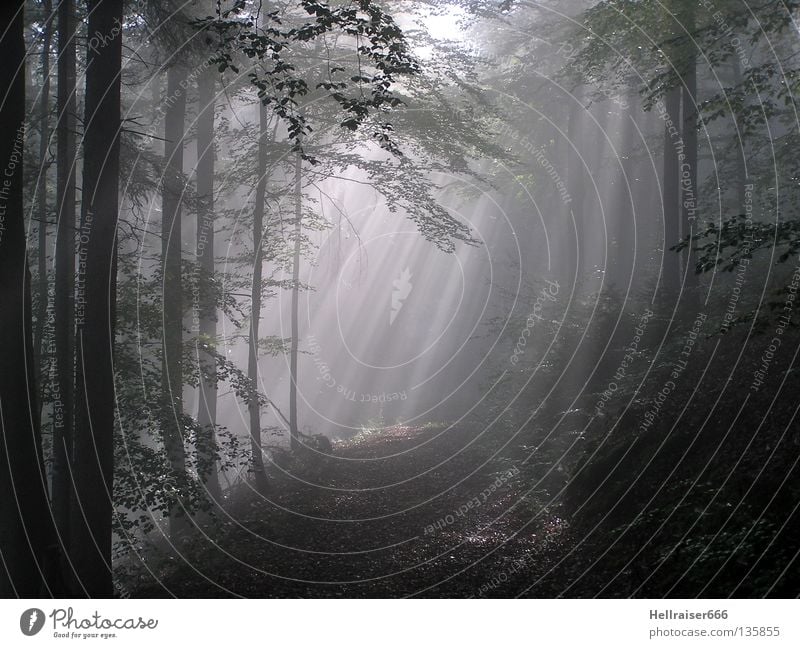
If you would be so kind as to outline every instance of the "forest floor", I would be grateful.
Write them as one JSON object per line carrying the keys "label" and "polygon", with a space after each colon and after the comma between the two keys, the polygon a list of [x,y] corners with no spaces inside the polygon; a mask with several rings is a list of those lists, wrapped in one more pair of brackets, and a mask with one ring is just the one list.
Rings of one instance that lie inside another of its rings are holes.
{"label": "forest floor", "polygon": [[529,497],[521,498],[514,469],[488,454],[478,431],[430,426],[421,428],[399,427],[361,435],[349,441],[335,443],[331,457],[292,458],[273,473],[268,490],[260,495],[246,484],[216,522],[183,543],[180,551],[149,556],[146,564],[127,569],[121,578],[127,594],[136,597],[398,597],[402,596],[447,597],[552,596],[559,594],[552,578],[547,576],[563,551],[569,526],[553,511],[545,512]]}

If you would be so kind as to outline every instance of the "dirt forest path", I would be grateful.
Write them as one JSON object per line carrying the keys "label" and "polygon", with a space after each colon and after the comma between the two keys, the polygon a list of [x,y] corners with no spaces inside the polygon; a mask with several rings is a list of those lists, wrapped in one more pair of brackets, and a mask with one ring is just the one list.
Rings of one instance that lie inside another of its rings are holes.
{"label": "dirt forest path", "polygon": [[[194,539],[158,578],[146,577],[134,596],[354,597],[441,596],[465,597],[517,595],[552,566],[566,525],[552,514],[535,515],[535,507],[519,497],[521,487],[518,470],[511,462],[486,461],[494,452],[481,444],[481,434],[464,429],[395,427],[334,445],[333,456],[290,462],[278,469],[265,496],[248,491],[211,539]],[[537,588],[537,595],[550,594],[546,578]]]}

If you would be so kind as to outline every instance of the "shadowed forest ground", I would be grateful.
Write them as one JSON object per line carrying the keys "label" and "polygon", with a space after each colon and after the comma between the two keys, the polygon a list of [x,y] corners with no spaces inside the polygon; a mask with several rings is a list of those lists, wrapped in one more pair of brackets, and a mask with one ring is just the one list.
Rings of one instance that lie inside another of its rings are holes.
{"label": "shadowed forest ground", "polygon": [[[119,595],[138,597],[519,597],[600,597],[793,596],[797,589],[797,503],[793,481],[779,478],[794,473],[790,438],[758,447],[772,456],[751,480],[723,479],[736,455],[752,443],[727,441],[725,451],[719,451],[720,437],[712,426],[707,439],[691,434],[692,425],[664,439],[656,434],[632,446],[613,444],[570,477],[550,460],[535,459],[542,446],[509,434],[486,434],[485,428],[462,424],[458,426],[389,427],[334,444],[330,457],[310,451],[274,454],[268,491],[259,496],[249,478],[228,492],[223,508],[172,549],[162,535],[136,558],[130,553],[115,569]],[[693,460],[677,464],[668,460],[682,448]],[[659,444],[667,444],[657,460],[645,460]],[[631,488],[632,476],[643,475],[646,480]],[[669,485],[673,481],[681,487],[679,498]],[[781,522],[776,512],[794,510]],[[523,453],[534,458],[529,462],[520,460]],[[661,488],[644,487],[651,480]],[[719,481],[725,488],[707,487]]]}
{"label": "shadowed forest ground", "polygon": [[[186,542],[181,561],[173,559],[153,570],[161,582],[138,569],[135,596],[219,597],[224,595],[258,597],[507,596],[516,595],[556,562],[568,532],[566,523],[553,510],[537,516],[527,499],[520,500],[514,485],[514,471],[497,471],[497,462],[486,463],[487,449],[481,438],[469,430],[398,427],[334,445],[334,456],[290,462],[284,474],[274,478],[265,498],[250,490],[228,514],[232,517],[209,532],[219,546],[196,539]],[[557,590],[547,578],[536,589],[536,595],[557,595]],[[454,485],[452,475],[469,475]]]}

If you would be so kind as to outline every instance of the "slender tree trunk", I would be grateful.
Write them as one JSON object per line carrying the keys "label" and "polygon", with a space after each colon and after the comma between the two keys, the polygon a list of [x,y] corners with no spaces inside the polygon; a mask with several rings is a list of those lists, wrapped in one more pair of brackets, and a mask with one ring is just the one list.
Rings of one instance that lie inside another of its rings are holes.
{"label": "slender tree trunk", "polygon": [[[683,139],[685,147],[685,158],[681,166],[681,238],[693,236],[699,191],[698,182],[698,137],[697,130],[698,122],[697,99],[697,55],[693,51],[688,54],[687,66],[682,93]],[[686,286],[697,285],[697,276],[695,272],[696,256],[692,249],[693,241],[682,254],[682,268],[686,273]],[[687,6],[686,28],[693,34],[695,28],[695,13],[694,8],[690,2]]]}
{"label": "slender tree trunk", "polygon": [[201,75],[198,82],[197,146],[198,150],[197,175],[197,189],[199,204],[197,219],[197,235],[196,252],[200,276],[198,312],[199,318],[199,340],[198,355],[200,383],[199,388],[198,424],[204,432],[199,445],[199,460],[203,479],[210,496],[215,500],[219,499],[220,489],[216,466],[216,438],[215,431],[217,407],[217,375],[215,358],[217,329],[214,281],[214,181],[215,149],[214,145],[215,73],[213,69],[207,69]]}
{"label": "slender tree trunk", "polygon": [[[39,171],[36,190],[37,202],[38,237],[38,288],[39,298],[34,344],[37,356],[36,369],[43,367],[45,321],[47,317],[49,289],[47,265],[47,227],[48,223],[47,204],[47,161],[49,140],[50,82],[50,54],[52,35],[52,0],[44,0],[42,8],[46,17],[43,29],[43,42],[41,60],[42,87],[40,93],[39,119],[40,127],[39,154]],[[42,375],[42,382],[46,381],[46,370]]]}
{"label": "slender tree trunk", "polygon": [[71,522],[73,566],[76,574],[75,593],[107,598],[113,594],[111,563],[115,404],[113,352],[116,316],[117,245],[120,112],[120,88],[123,0],[87,0],[88,32],[104,34],[104,38],[90,41],[87,56],[84,132],[84,154],[79,257],[76,287],[76,325],[77,377],[73,471],[76,499]]}
{"label": "slender tree trunk", "polygon": [[297,406],[298,367],[299,327],[299,274],[301,251],[302,221],[302,156],[298,150],[295,165],[295,220],[291,316],[290,376],[290,426],[291,446],[294,451],[301,446],[299,432]]}
{"label": "slender tree trunk", "polygon": [[25,105],[25,57],[23,1],[0,4],[0,24],[5,25],[5,32],[0,40],[0,86],[3,96],[0,106],[0,121],[4,129],[0,142],[0,164],[4,168],[0,192],[0,291],[4,303],[0,311],[0,435],[0,589],[0,595],[32,597],[51,592],[43,571],[45,556],[53,538],[45,472],[43,462],[36,393],[32,326],[31,279],[28,267],[23,200],[23,160]]}
{"label": "slender tree trunk", "polygon": [[618,152],[620,159],[620,172],[616,190],[618,219],[616,223],[617,253],[616,265],[617,283],[625,286],[636,264],[635,251],[637,247],[637,227],[636,216],[639,205],[637,200],[638,186],[636,180],[634,150],[636,146],[636,102],[638,98],[634,92],[625,97],[629,107],[623,112],[620,142]]}
{"label": "slender tree trunk", "polygon": [[567,207],[571,212],[572,218],[567,219],[565,236],[566,252],[565,257],[568,281],[578,281],[580,276],[582,247],[581,233],[584,220],[583,212],[585,188],[585,173],[584,164],[579,154],[579,148],[581,143],[583,114],[582,95],[581,89],[577,89],[574,94],[576,98],[571,101],[567,128],[567,178],[568,192],[571,198],[571,202]]}
{"label": "slender tree trunk", "polygon": [[76,161],[75,131],[76,111],[75,85],[76,81],[75,20],[75,0],[62,0],[58,8],[58,25],[57,166],[57,204],[58,218],[55,259],[55,379],[58,383],[54,385],[55,405],[53,448],[53,475],[52,479],[54,515],[64,555],[68,555],[69,546],[72,490],[71,465],[74,421],[75,359],[75,323],[74,312],[76,189],[75,171]]}
{"label": "slender tree trunk", "polygon": [[681,87],[675,87],[668,91],[665,98],[665,108],[668,119],[665,124],[664,145],[664,159],[662,197],[662,204],[664,224],[664,245],[661,284],[665,292],[673,295],[678,293],[681,283],[680,256],[669,249],[680,241],[680,221],[681,215],[679,166],[678,149],[681,143],[680,111]]}
{"label": "slender tree trunk", "polygon": [[[595,241],[606,241],[607,237],[613,235],[608,229],[608,222],[604,223],[602,218],[586,217],[590,214],[602,214],[603,205],[607,204],[609,187],[605,154],[608,150],[607,138],[609,111],[602,103],[594,112],[594,119],[589,122],[591,129],[596,134],[591,147],[591,157],[588,162],[589,168],[586,177],[583,207],[582,209],[583,219],[580,223],[579,240],[581,244],[583,263],[591,282],[599,277],[595,270],[603,268],[605,245],[596,245]],[[583,158],[589,157],[585,153]]]}
{"label": "slender tree trunk", "polygon": [[[745,139],[742,129],[742,124],[738,122],[741,118],[738,113],[733,112],[731,116],[738,128],[736,131],[737,137],[735,144],[737,146],[736,157],[737,185],[736,191],[737,201],[736,209],[735,213],[743,213],[745,208],[746,196],[746,187],[748,180]],[[732,68],[734,85],[737,89],[741,86],[743,78],[740,59],[736,53],[732,58]]]}
{"label": "slender tree trunk", "polygon": [[[181,259],[182,236],[181,219],[181,207],[183,188],[183,163],[184,129],[186,106],[186,69],[179,63],[169,68],[167,75],[167,89],[165,119],[165,166],[162,199],[163,334],[162,339],[162,400],[161,407],[162,431],[166,452],[176,484],[183,484],[185,477],[185,450],[183,436],[183,404],[182,337],[183,301]],[[188,521],[180,502],[175,502],[170,513],[170,533],[175,535],[187,530]]]}
{"label": "slender tree trunk", "polygon": [[[250,321],[248,369],[248,376],[254,388],[258,388],[258,343],[261,312],[262,274],[263,266],[264,207],[267,178],[267,110],[261,103],[259,109],[258,176],[255,195],[253,226],[254,257],[251,296],[252,311]],[[266,485],[266,478],[264,470],[261,437],[260,403],[255,393],[248,403],[253,469],[256,486],[261,491]]]}

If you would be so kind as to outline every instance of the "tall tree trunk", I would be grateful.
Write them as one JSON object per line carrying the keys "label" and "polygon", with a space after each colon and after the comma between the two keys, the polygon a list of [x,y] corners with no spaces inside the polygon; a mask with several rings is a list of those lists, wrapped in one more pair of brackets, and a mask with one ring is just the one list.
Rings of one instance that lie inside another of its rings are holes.
{"label": "tall tree trunk", "polygon": [[[267,113],[265,105],[259,104],[258,177],[255,196],[253,223],[254,260],[251,293],[251,303],[252,311],[250,320],[248,374],[254,388],[258,388],[258,341],[261,306],[263,256],[264,208],[267,177],[266,173],[267,159]],[[261,437],[260,403],[255,394],[248,403],[253,469],[256,487],[261,491],[266,485],[266,478],[264,470]]]}
{"label": "tall tree trunk", "polygon": [[[697,54],[692,50],[687,55],[687,60],[682,98],[683,138],[685,149],[685,157],[681,170],[681,239],[693,235],[699,194],[698,181],[698,137],[697,130],[698,122],[697,99]],[[692,249],[694,243],[690,242],[689,246],[682,254],[682,270],[686,272],[686,287],[698,284],[695,271],[696,256]],[[695,10],[692,4],[688,2],[684,24],[691,34],[695,32]],[[692,43],[687,47],[693,47]]]}
{"label": "tall tree trunk", "polygon": [[[34,344],[37,360],[36,364],[37,370],[43,366],[42,359],[44,352],[44,334],[48,308],[49,284],[47,266],[47,227],[48,223],[47,204],[47,161],[49,140],[50,82],[50,54],[52,35],[52,0],[44,0],[42,7],[45,17],[41,62],[42,86],[39,97],[39,117],[40,129],[39,152],[39,171],[36,190],[37,202],[38,237],[38,288],[39,298]],[[42,376],[42,383],[46,378],[46,371]]]}
{"label": "tall tree trunk", "polygon": [[77,375],[73,472],[76,500],[71,521],[73,567],[76,575],[75,593],[107,598],[113,594],[111,565],[114,427],[115,400],[113,355],[116,315],[117,248],[120,111],[120,86],[123,0],[87,0],[88,32],[103,34],[104,39],[90,40],[87,55],[84,132],[84,154],[79,257],[76,288],[76,327]]}
{"label": "tall tree trunk", "polygon": [[199,388],[198,424],[203,431],[199,446],[199,460],[203,480],[210,496],[216,500],[220,493],[219,481],[216,468],[216,438],[215,431],[217,407],[217,376],[215,355],[217,328],[214,283],[214,176],[215,158],[214,135],[215,103],[215,72],[210,67],[201,74],[198,83],[197,147],[198,151],[197,172],[197,189],[199,204],[197,219],[197,232],[196,253],[199,266],[198,314],[199,318],[198,334],[200,343],[197,349],[200,381]]}
{"label": "tall tree trunk", "polygon": [[616,209],[617,213],[616,230],[617,248],[616,259],[611,262],[616,264],[614,281],[622,285],[626,284],[636,266],[635,250],[637,249],[637,224],[636,220],[637,208],[641,207],[637,200],[638,186],[635,173],[636,123],[636,103],[638,96],[633,92],[624,97],[629,106],[622,113],[621,134],[618,152],[620,168],[616,190]]}
{"label": "tall tree trunk", "polygon": [[70,466],[74,431],[75,349],[75,321],[74,312],[76,189],[75,171],[76,159],[75,133],[76,113],[75,85],[76,81],[75,16],[74,0],[61,0],[58,9],[58,23],[57,168],[57,204],[58,218],[55,259],[55,296],[54,300],[55,320],[55,383],[53,390],[56,395],[53,437],[53,509],[63,554],[68,555],[69,548],[72,489]]}
{"label": "tall tree trunk", "polygon": [[571,213],[571,218],[565,219],[565,235],[566,253],[564,257],[567,281],[579,281],[581,268],[582,241],[581,236],[584,220],[583,212],[585,200],[586,182],[584,163],[579,153],[579,149],[582,139],[582,125],[585,110],[582,101],[583,94],[581,89],[576,89],[570,105],[567,127],[567,151],[566,155],[567,165],[567,185],[571,201],[567,208]]}
{"label": "tall tree trunk", "polygon": [[662,197],[664,244],[661,283],[664,292],[671,295],[676,295],[680,289],[681,279],[680,256],[669,249],[678,243],[680,238],[680,220],[681,216],[678,148],[681,142],[680,113],[681,87],[677,86],[668,90],[665,99],[665,108],[668,119],[665,123],[664,146],[664,157]]}
{"label": "tall tree trunk", "polygon": [[[748,182],[745,137],[743,132],[742,123],[740,123],[741,117],[737,112],[733,111],[731,116],[734,121],[735,130],[737,138],[735,144],[737,146],[736,157],[737,188],[736,189],[737,203],[735,207],[735,214],[743,213],[745,209],[746,195],[746,186]],[[734,54],[732,58],[732,68],[734,87],[740,89],[743,78],[740,60],[738,54]]]}
{"label": "tall tree trunk", "polygon": [[[595,241],[605,241],[614,234],[608,231],[608,223],[601,218],[586,217],[590,214],[602,214],[604,206],[607,202],[609,186],[607,172],[605,155],[608,149],[607,136],[609,116],[609,109],[603,104],[595,104],[599,107],[594,112],[594,119],[589,122],[594,135],[594,140],[591,145],[591,156],[588,160],[588,168],[582,213],[584,217],[580,224],[579,238],[584,265],[588,274],[587,278],[592,281],[606,276],[597,274],[597,270],[607,270],[608,258],[605,253],[607,246],[594,244]],[[584,153],[584,159],[589,157]]]}
{"label": "tall tree trunk", "polygon": [[291,446],[294,451],[301,446],[299,434],[297,406],[298,371],[299,323],[299,274],[301,251],[302,221],[302,155],[298,150],[295,165],[295,220],[291,316],[290,374],[290,426]]}
{"label": "tall tree trunk", "polygon": [[[184,190],[183,174],[184,127],[186,107],[185,89],[187,76],[185,67],[178,62],[168,69],[165,121],[165,165],[162,198],[162,222],[163,312],[161,422],[165,449],[176,484],[183,484],[185,479],[185,450],[183,438],[183,404],[182,337],[183,301],[181,259],[182,238],[181,215],[182,194]],[[188,521],[180,502],[175,502],[170,513],[170,533],[175,535],[187,530]]]}
{"label": "tall tree trunk", "polygon": [[31,597],[50,592],[46,577],[43,573],[45,554],[53,539],[45,472],[43,462],[36,396],[32,325],[31,280],[27,258],[23,200],[23,160],[25,105],[25,55],[23,6],[22,0],[0,4],[0,24],[5,25],[5,32],[0,40],[0,86],[3,96],[0,106],[0,122],[4,129],[0,144],[0,164],[4,168],[0,192],[0,291],[4,303],[0,311],[0,431],[0,557],[0,595]]}

